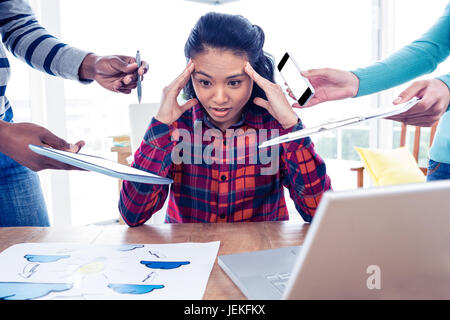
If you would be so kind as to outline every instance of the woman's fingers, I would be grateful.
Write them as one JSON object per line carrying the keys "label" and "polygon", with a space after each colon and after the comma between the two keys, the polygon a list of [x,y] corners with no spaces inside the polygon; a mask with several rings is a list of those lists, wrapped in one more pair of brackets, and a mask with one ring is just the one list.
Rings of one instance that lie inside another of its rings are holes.
{"label": "woman's fingers", "polygon": [[182,110],[181,112],[183,113],[193,107],[198,104],[198,100],[194,98],[189,100],[181,106],[181,110]]}
{"label": "woman's fingers", "polygon": [[191,59],[188,64],[184,70],[174,81],[169,87],[169,91],[173,90],[177,97],[178,95],[189,80],[191,75],[195,68],[194,64]]}
{"label": "woman's fingers", "polygon": [[259,97],[256,97],[253,101],[255,104],[266,109],[269,109],[270,107],[270,103],[266,100]]}
{"label": "woman's fingers", "polygon": [[188,64],[182,73],[168,86],[163,89],[163,95],[158,113],[155,117],[158,120],[169,125],[178,119],[184,111],[194,106],[199,101],[192,99],[185,103],[184,105],[180,106],[177,98],[183,88],[189,80],[191,75],[194,70],[194,65],[191,59]]}
{"label": "woman's fingers", "polygon": [[191,59],[188,64],[182,73],[168,86],[164,88],[163,92],[165,96],[170,97],[170,96],[176,99],[181,91],[187,83],[188,82],[193,71],[195,67]]}
{"label": "woman's fingers", "polygon": [[250,64],[250,63],[247,62],[245,68],[244,67],[245,72],[249,75],[251,79],[257,83],[259,87],[260,87],[265,91],[270,88],[271,85],[273,85],[273,83],[263,77],[256,72]]}

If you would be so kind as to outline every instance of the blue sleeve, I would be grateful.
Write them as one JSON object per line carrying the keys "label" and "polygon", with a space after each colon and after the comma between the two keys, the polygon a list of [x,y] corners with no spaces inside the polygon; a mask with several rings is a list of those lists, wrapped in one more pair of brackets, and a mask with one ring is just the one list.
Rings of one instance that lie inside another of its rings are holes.
{"label": "blue sleeve", "polygon": [[450,91],[450,73],[445,74],[447,75],[443,75],[436,78],[437,79],[438,79],[445,83],[449,89]]}
{"label": "blue sleeve", "polygon": [[[434,71],[439,63],[443,61],[448,57],[450,49],[450,3],[447,5],[444,13],[437,21],[422,37],[399,50],[387,58],[370,66],[352,71],[360,80],[359,90],[357,96],[363,96],[394,87],[404,83],[422,75]],[[448,78],[448,74],[439,79],[449,85]]]}

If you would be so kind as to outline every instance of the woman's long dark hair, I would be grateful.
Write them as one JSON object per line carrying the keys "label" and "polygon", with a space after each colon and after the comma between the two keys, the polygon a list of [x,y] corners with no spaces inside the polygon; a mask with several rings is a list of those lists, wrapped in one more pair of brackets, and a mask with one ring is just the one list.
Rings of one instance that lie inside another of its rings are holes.
{"label": "woman's long dark hair", "polygon": [[[198,54],[203,52],[209,48],[213,48],[229,50],[238,55],[246,55],[255,71],[263,77],[274,83],[274,62],[272,57],[263,51],[265,36],[263,31],[259,26],[251,24],[247,19],[240,15],[234,15],[210,12],[200,18],[192,30],[186,42],[184,50],[185,56],[188,60]],[[191,79],[184,88],[184,95],[186,99],[197,98]],[[253,88],[249,101],[252,102],[255,97],[260,97],[266,99],[265,93],[255,82]]]}

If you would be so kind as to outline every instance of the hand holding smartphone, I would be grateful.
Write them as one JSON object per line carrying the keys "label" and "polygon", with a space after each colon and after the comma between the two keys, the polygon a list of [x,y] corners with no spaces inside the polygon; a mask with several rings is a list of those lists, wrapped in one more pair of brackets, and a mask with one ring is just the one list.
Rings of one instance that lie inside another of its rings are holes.
{"label": "hand holding smartphone", "polygon": [[308,79],[304,78],[301,74],[301,71],[299,67],[292,56],[287,51],[280,61],[277,67],[286,84],[289,88],[292,94],[301,106],[306,105],[310,99],[314,96],[315,91]]}

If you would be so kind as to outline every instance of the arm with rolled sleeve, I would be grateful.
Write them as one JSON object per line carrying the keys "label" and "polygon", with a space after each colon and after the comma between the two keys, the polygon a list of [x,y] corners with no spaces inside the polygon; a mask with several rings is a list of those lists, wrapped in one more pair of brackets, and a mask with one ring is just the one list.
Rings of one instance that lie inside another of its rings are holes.
{"label": "arm with rolled sleeve", "polygon": [[[120,194],[119,210],[125,222],[130,226],[137,226],[146,222],[156,212],[163,206],[168,194],[169,189],[168,185],[147,184],[125,181],[124,180]],[[163,177],[170,177],[171,173],[172,163],[171,154],[176,141],[171,141],[171,127],[153,118],[139,149],[135,152],[134,161],[132,166],[138,169],[150,172]]]}

